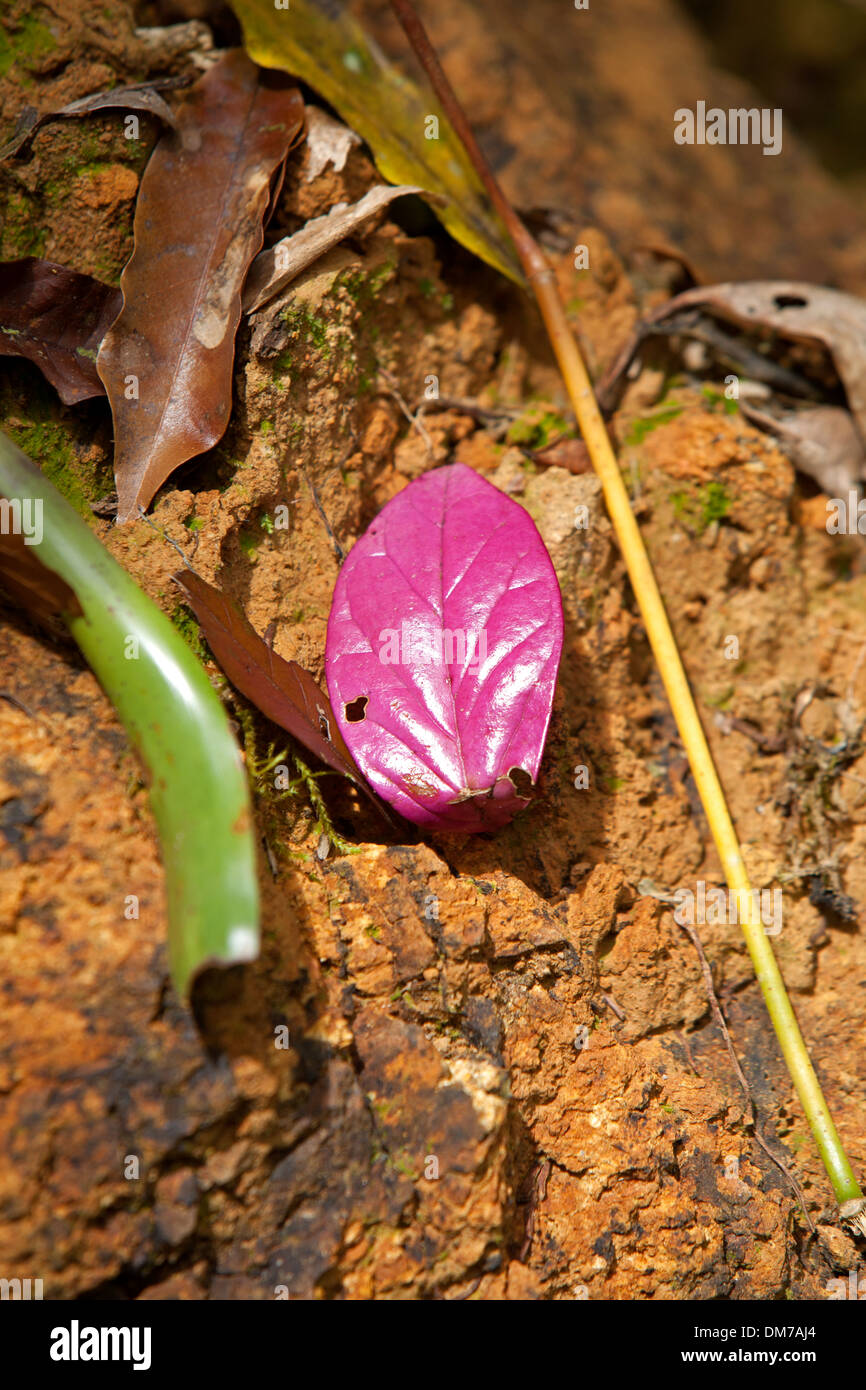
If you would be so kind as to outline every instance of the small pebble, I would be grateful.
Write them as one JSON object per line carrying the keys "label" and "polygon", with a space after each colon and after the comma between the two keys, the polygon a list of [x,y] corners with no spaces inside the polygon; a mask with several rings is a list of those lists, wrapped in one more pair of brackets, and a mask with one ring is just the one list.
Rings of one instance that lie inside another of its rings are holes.
{"label": "small pebble", "polygon": [[688,371],[695,373],[703,372],[709,366],[710,356],[706,346],[702,342],[691,340],[685,344],[682,354],[683,362]]}
{"label": "small pebble", "polygon": [[771,576],[771,565],[769,560],[765,557],[761,556],[754,561],[750,567],[749,572],[750,582],[759,587],[763,587],[767,583]]}

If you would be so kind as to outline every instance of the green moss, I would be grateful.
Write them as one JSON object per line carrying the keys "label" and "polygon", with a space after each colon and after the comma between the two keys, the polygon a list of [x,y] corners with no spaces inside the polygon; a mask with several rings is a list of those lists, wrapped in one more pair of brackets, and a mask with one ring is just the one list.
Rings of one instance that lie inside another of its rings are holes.
{"label": "green moss", "polygon": [[[127,139],[119,112],[107,110],[95,113],[85,121],[60,123],[50,129],[50,149],[53,165],[62,175],[65,189],[73,178],[91,179],[120,164],[127,166],[139,174],[146,164],[153,141],[148,134],[141,132],[138,139]],[[47,140],[44,149],[49,148]]]}
{"label": "green moss", "polygon": [[[332,290],[341,292],[360,309],[368,309],[379,296],[386,285],[396,277],[396,260],[389,258],[372,270],[358,269],[348,269],[339,273],[334,279]],[[424,296],[430,298],[435,294],[435,283],[425,278],[419,281],[419,288]]]}
{"label": "green moss", "polygon": [[104,148],[99,136],[84,128],[70,132],[67,136],[70,148],[60,161],[60,166],[65,176],[69,178],[81,175],[91,178],[111,166],[100,157],[104,154]]}
{"label": "green moss", "polygon": [[[328,322],[303,305],[286,309],[283,315],[283,322],[290,335],[313,348],[326,360],[330,359],[331,351],[328,335]],[[275,361],[275,366],[279,372],[282,360],[289,355],[287,348]],[[291,358],[296,354],[290,353]]]}
{"label": "green moss", "polygon": [[734,415],[738,413],[739,408],[737,400],[731,399],[715,388],[710,386],[704,386],[701,391],[702,403],[706,409],[713,411],[721,410],[727,415]]}
{"label": "green moss", "polygon": [[572,437],[574,433],[562,415],[549,407],[533,405],[509,426],[506,438],[509,444],[530,449],[541,449],[548,445],[552,440],[563,436]]}
{"label": "green moss", "polygon": [[[106,170],[116,170],[119,164],[140,174],[148,156],[150,144],[141,140],[132,147],[117,130],[105,129],[94,133],[91,121],[58,123],[47,132],[40,148],[42,175],[36,193],[31,195],[5,178],[0,195],[0,259],[14,259],[30,255],[43,256],[50,228],[65,218],[76,183],[88,185]],[[128,252],[128,245],[120,235],[125,226],[131,230],[133,211],[129,204],[118,215],[119,226],[113,227],[112,237],[92,240],[88,263],[79,267],[108,283],[117,284]]]}
{"label": "green moss", "polygon": [[[382,331],[370,311],[378,302],[383,286],[396,275],[396,264],[388,259],[371,270],[351,268],[342,271],[334,277],[327,300],[318,312],[305,304],[293,303],[283,310],[281,320],[289,336],[288,344],[272,361],[272,383],[280,390],[295,386],[312,371],[320,375],[338,369],[344,390],[361,396],[376,386],[379,370],[375,341]],[[290,443],[297,444],[302,436],[304,424],[299,419],[291,426]]]}
{"label": "green moss", "polygon": [[49,231],[39,212],[38,205],[34,200],[14,190],[8,194],[2,213],[2,232],[0,236],[0,256],[5,260],[20,259],[29,256],[42,256]]}
{"label": "green moss", "polygon": [[92,152],[89,157],[85,155],[74,171],[77,177],[92,180],[104,173],[112,171],[113,166],[112,162],[94,156],[101,153],[101,147],[95,142],[91,141],[88,147]]}
{"label": "green moss", "polygon": [[397,1156],[391,1158],[389,1166],[403,1175],[416,1182],[420,1176],[407,1151],[404,1149],[399,1152]]}
{"label": "green moss", "polygon": [[676,491],[669,496],[676,517],[687,527],[700,535],[714,522],[723,520],[730,511],[732,501],[724,485],[718,481],[712,480],[695,493],[682,489]]}
{"label": "green moss", "polygon": [[256,551],[263,538],[243,531],[239,535],[239,544],[245,556],[253,563],[257,560]]}
{"label": "green moss", "polygon": [[735,695],[735,686],[728,686],[720,691],[713,693],[705,693],[703,696],[703,703],[707,706],[724,711],[728,709]]}
{"label": "green moss", "polygon": [[639,446],[651,432],[660,426],[669,423],[680,415],[684,409],[683,405],[675,402],[663,402],[651,412],[640,418],[633,421],[629,427],[624,442],[626,446]]}
{"label": "green moss", "polygon": [[183,639],[197,657],[204,662],[209,659],[209,654],[204,647],[199,626],[188,609],[180,603],[170,615],[170,620]]}
{"label": "green moss", "polygon": [[102,251],[93,258],[90,272],[96,278],[110,285],[118,286],[125,261],[122,257],[118,259],[106,251]]}
{"label": "green moss", "polygon": [[85,519],[92,521],[92,513],[89,503],[90,499],[78,474],[76,456],[67,432],[62,425],[44,423],[18,429],[11,429],[10,434],[19,447],[39,465],[43,473]]}
{"label": "green moss", "polygon": [[400,1003],[413,1010],[418,1009],[410,993],[408,987],[403,987],[394,991],[390,997],[390,1003]]}
{"label": "green moss", "polygon": [[89,503],[110,495],[114,485],[109,469],[81,458],[75,443],[88,440],[88,432],[77,414],[69,413],[59,402],[52,388],[38,378],[27,377],[24,383],[13,365],[0,384],[0,426],[33,461],[89,524],[94,525],[95,520]]}
{"label": "green moss", "polygon": [[37,397],[28,399],[31,418],[27,423],[20,423],[20,405],[12,402],[8,392],[4,392],[0,405],[0,423],[13,440],[40,468],[44,474],[89,524],[95,524],[90,502],[105,496],[111,491],[112,483],[101,472],[79,459],[69,428],[54,417],[55,410]]}
{"label": "green moss", "polygon": [[685,520],[693,501],[691,495],[684,489],[678,489],[671,493],[669,499],[673,508],[675,516],[679,520]]}
{"label": "green moss", "polygon": [[701,509],[702,530],[715,521],[722,521],[728,514],[731,507],[731,499],[722,483],[711,481],[699,491],[699,498]]}
{"label": "green moss", "polygon": [[237,475],[247,467],[246,460],[230,452],[227,445],[218,445],[214,451],[217,462],[217,474],[219,481],[219,489],[222,494],[237,484]]}
{"label": "green moss", "polygon": [[89,514],[86,496],[72,473],[74,457],[71,442],[66,431],[58,424],[41,422],[23,426],[10,426],[8,432],[16,444],[39,466],[42,471],[81,514]]}
{"label": "green moss", "polygon": [[274,383],[281,390],[291,383],[291,369],[295,364],[295,349],[285,349],[273,359]]}
{"label": "green moss", "polygon": [[57,46],[56,41],[48,26],[32,15],[25,15],[15,26],[0,30],[0,77],[5,77],[13,65],[19,65],[25,69],[39,64],[41,60]]}

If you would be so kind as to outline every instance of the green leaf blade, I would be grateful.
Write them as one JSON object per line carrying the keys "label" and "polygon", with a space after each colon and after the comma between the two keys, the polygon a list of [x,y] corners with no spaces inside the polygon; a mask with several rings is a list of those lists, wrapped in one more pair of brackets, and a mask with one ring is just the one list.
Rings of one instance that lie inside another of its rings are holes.
{"label": "green leaf blade", "polygon": [[[150,803],[159,831],[166,886],[170,969],[178,994],[187,995],[195,975],[208,964],[232,964],[253,959],[259,950],[259,903],[252,810],[241,754],[220,701],[199,662],[170,623],[29,459],[0,433],[0,497],[41,503],[42,538],[28,550],[64,584],[53,586],[71,632],[115,708],[148,773]],[[63,585],[71,588],[81,612],[70,613]]]}

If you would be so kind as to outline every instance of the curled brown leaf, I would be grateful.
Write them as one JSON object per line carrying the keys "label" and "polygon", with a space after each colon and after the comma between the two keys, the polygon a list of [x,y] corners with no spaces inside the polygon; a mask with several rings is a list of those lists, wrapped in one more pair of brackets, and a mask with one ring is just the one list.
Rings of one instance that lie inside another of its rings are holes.
{"label": "curled brown leaf", "polygon": [[157,89],[173,88],[186,84],[186,78],[169,78],[142,84],[122,86],[89,94],[60,108],[39,114],[34,107],[27,106],[21,112],[10,140],[0,150],[0,160],[13,156],[26,147],[43,126],[55,120],[87,115],[104,110],[116,110],[142,112],[156,116],[166,125],[172,127],[176,125],[174,114]]}
{"label": "curled brown leaf", "polygon": [[258,255],[252,265],[244,289],[243,302],[246,312],[254,312],[277,295],[297,276],[332,247],[349,235],[395,198],[422,192],[418,187],[380,185],[371,189],[354,205],[337,204],[327,214],[312,220],[299,230]]}

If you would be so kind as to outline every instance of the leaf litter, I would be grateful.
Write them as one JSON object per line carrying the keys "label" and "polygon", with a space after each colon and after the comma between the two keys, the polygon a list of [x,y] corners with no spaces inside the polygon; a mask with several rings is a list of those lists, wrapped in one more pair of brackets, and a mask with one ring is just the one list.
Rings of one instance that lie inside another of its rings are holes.
{"label": "leaf litter", "polygon": [[34,363],[58,392],[64,404],[70,405],[104,394],[104,387],[96,369],[96,357],[103,338],[119,312],[122,301],[121,290],[62,265],[32,257],[0,264],[0,355],[24,358]]}
{"label": "leaf litter", "polygon": [[422,192],[415,186],[399,187],[380,185],[371,189],[354,204],[337,203],[327,214],[311,220],[293,234],[284,238],[272,247],[259,253],[252,265],[244,287],[243,306],[246,312],[254,312],[283,291],[289,283],[329,250],[356,230],[395,198]]}
{"label": "leaf litter", "polygon": [[235,334],[241,315],[241,290],[250,264],[261,247],[271,180],[303,128],[303,102],[298,89],[260,72],[242,50],[230,51],[196,83],[177,113],[178,128],[159,141],[142,178],[135,215],[135,250],[122,275],[123,309],[99,349],[97,368],[110,400],[115,428],[115,474],[118,496],[118,521],[126,521],[148,505],[160,486],[178,466],[214,445],[224,432],[231,412]]}
{"label": "leaf litter", "polygon": [[[608,404],[643,339],[651,333],[680,331],[684,311],[707,310],[747,331],[767,333],[793,343],[817,346],[828,351],[846,395],[849,411],[827,405],[812,405],[776,415],[742,404],[744,417],[776,436],[799,470],[814,479],[823,489],[836,494],[866,479],[866,302],[850,293],[805,282],[757,281],[701,285],[678,294],[643,319],[605,377],[599,392]],[[787,389],[798,393],[796,378]]]}
{"label": "leaf litter", "polygon": [[188,84],[185,76],[154,80],[145,84],[127,85],[93,93],[53,110],[41,114],[33,107],[27,106],[21,112],[10,140],[0,148],[0,161],[15,155],[26,148],[41,128],[56,120],[83,116],[102,111],[114,110],[141,112],[156,116],[168,127],[176,128],[176,119],[171,108],[159,94],[159,89],[173,89]]}
{"label": "leaf litter", "polygon": [[430,89],[416,85],[389,63],[348,9],[329,0],[292,0],[289,14],[256,0],[237,0],[233,8],[241,21],[247,51],[262,66],[281,69],[308,83],[370,147],[379,170],[391,184],[420,186],[429,195],[437,195],[433,210],[456,240],[519,284],[524,278],[509,238],[461,142]]}
{"label": "leaf litter", "polygon": [[297,663],[280,657],[259,635],[231,599],[192,570],[186,568],[172,577],[193,610],[217,662],[231,683],[269,719],[297,739],[331,769],[360,785],[362,780],[343,739],[328,698],[310,674]]}
{"label": "leaf litter", "polygon": [[319,107],[309,103],[306,107],[307,139],[306,144],[308,157],[304,177],[306,183],[313,182],[325,169],[332,167],[335,173],[343,172],[351,149],[360,146],[363,142],[357,133]]}

